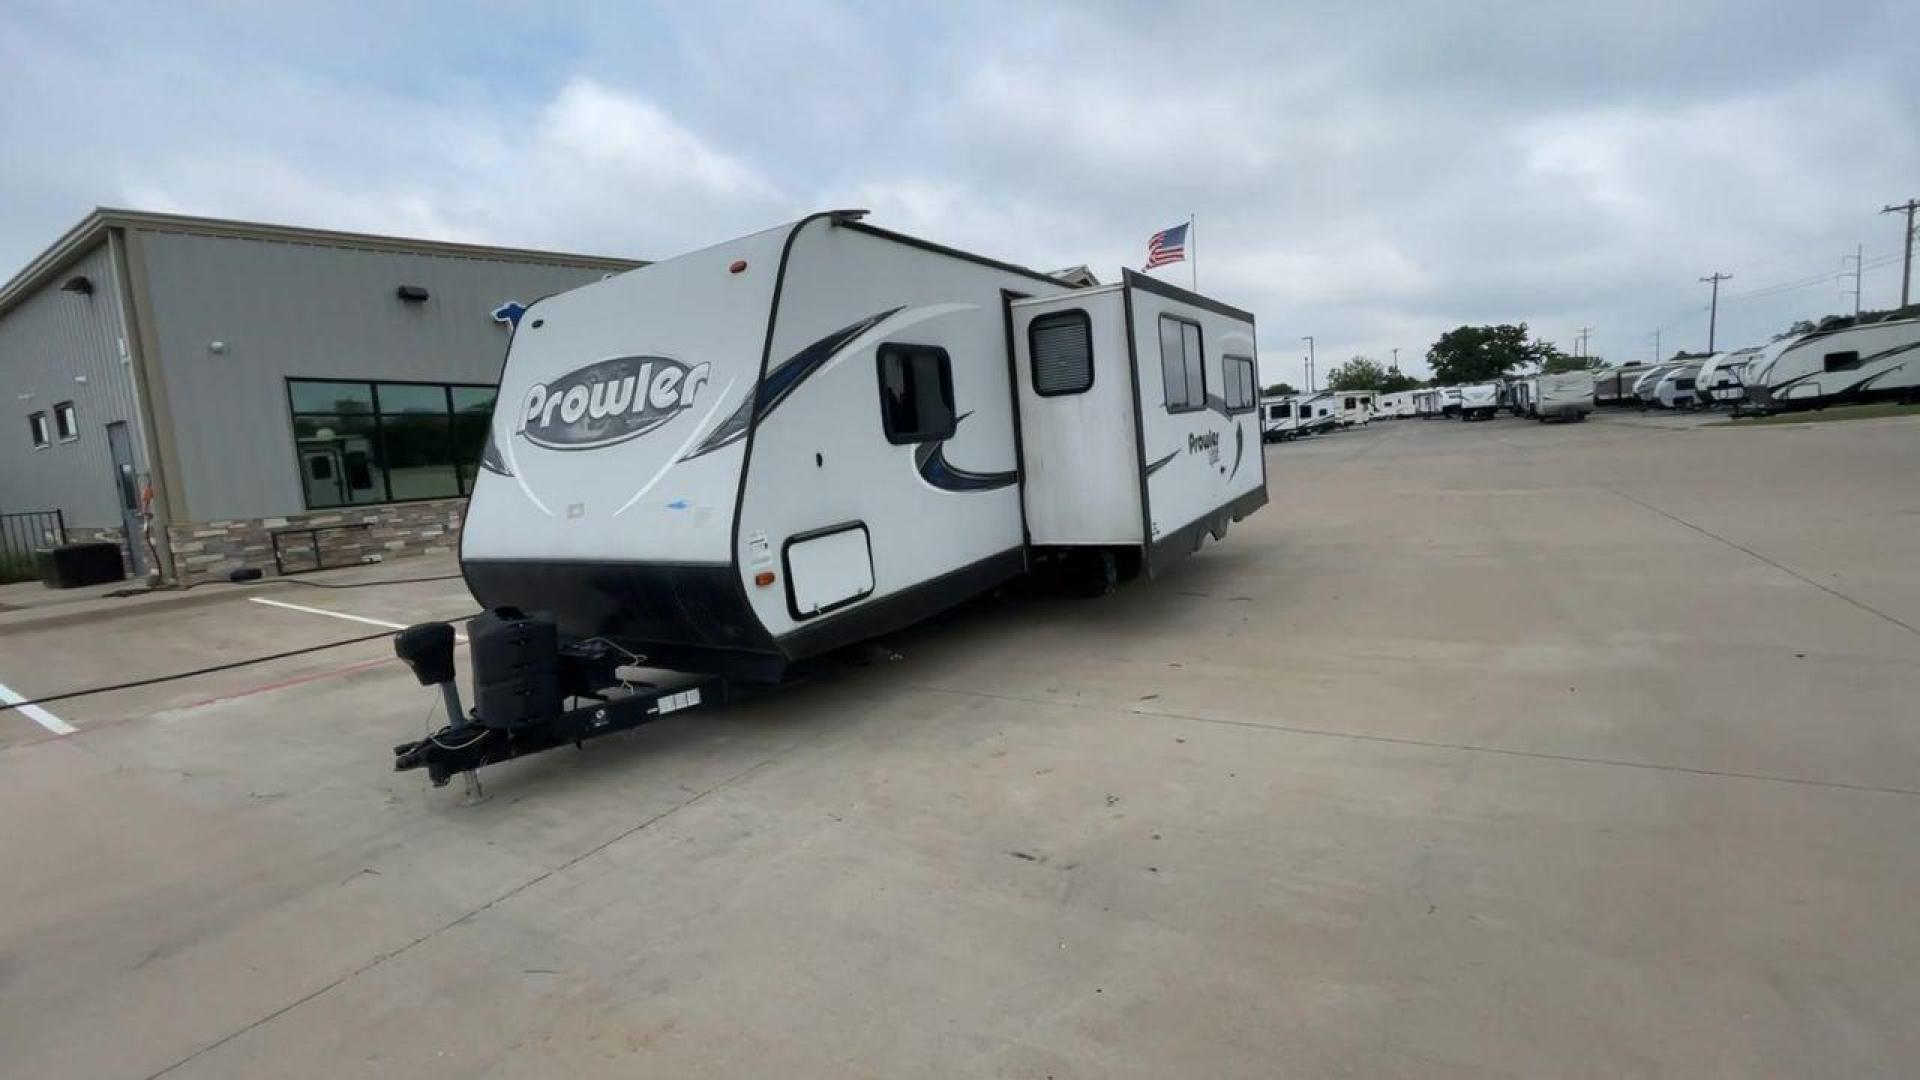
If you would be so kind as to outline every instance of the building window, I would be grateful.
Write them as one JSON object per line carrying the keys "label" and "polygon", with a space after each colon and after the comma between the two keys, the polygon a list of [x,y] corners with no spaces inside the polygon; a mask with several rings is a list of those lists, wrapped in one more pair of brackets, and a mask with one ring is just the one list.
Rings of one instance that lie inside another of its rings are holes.
{"label": "building window", "polygon": [[1035,319],[1029,326],[1029,340],[1034,390],[1040,397],[1083,393],[1091,388],[1094,376],[1091,348],[1091,323],[1086,311],[1074,310],[1045,315]]}
{"label": "building window", "polygon": [[888,343],[881,346],[878,353],[878,369],[883,425],[887,439],[894,444],[909,444],[951,438],[957,427],[950,361],[946,351],[937,347]]}
{"label": "building window", "polygon": [[58,437],[61,441],[70,441],[78,438],[79,434],[76,409],[72,401],[58,403],[53,409]]}
{"label": "building window", "polygon": [[1204,408],[1206,394],[1201,331],[1198,324],[1162,314],[1159,325],[1165,408],[1171,414]]}
{"label": "building window", "polygon": [[493,387],[442,384],[289,379],[288,388],[298,467],[308,509],[451,497],[469,494],[490,419],[495,391]]}
{"label": "building window", "polygon": [[28,416],[33,443],[36,448],[44,448],[50,446],[52,441],[46,412],[34,412]]}
{"label": "building window", "polygon": [[1223,396],[1229,413],[1239,413],[1252,410],[1256,405],[1258,396],[1254,361],[1250,357],[1229,355],[1224,358],[1223,371],[1225,384]]}

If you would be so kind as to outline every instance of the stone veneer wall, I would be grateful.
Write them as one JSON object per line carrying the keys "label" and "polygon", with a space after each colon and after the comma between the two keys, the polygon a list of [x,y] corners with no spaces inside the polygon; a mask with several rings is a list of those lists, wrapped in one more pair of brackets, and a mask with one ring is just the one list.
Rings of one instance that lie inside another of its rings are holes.
{"label": "stone veneer wall", "polygon": [[[253,567],[270,576],[276,573],[271,534],[286,529],[321,528],[318,538],[321,564],[328,568],[359,564],[376,555],[383,559],[416,554],[444,554],[456,550],[466,504],[464,497],[361,507],[344,507],[281,517],[171,525],[168,529],[178,581],[183,585],[226,578],[233,570]],[[288,573],[316,569],[312,548],[306,536],[290,534],[281,538],[282,560]]]}

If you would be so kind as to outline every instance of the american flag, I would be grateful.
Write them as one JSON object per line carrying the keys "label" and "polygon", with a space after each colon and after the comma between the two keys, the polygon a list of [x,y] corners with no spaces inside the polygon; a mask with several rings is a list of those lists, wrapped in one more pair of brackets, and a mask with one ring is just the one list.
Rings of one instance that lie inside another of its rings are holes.
{"label": "american flag", "polygon": [[1148,257],[1144,268],[1149,270],[1162,265],[1184,260],[1187,235],[1189,224],[1183,224],[1157,232],[1150,239],[1148,245]]}

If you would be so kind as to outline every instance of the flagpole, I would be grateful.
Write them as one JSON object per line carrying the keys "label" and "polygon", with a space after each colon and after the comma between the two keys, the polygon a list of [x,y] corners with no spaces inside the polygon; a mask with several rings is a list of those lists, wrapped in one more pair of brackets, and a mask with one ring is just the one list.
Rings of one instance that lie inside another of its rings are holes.
{"label": "flagpole", "polygon": [[1190,212],[1188,239],[1190,254],[1189,258],[1190,266],[1190,287],[1192,291],[1197,292],[1197,229],[1195,223],[1195,215]]}

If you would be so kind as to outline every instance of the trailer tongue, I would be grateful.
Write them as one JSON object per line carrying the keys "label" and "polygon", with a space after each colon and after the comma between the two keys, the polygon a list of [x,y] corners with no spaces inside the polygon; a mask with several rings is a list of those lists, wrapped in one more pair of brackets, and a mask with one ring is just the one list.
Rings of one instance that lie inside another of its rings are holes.
{"label": "trailer tongue", "polygon": [[395,771],[426,770],[433,787],[444,786],[454,774],[466,773],[469,796],[481,793],[475,769],[564,745],[635,728],[669,714],[727,700],[730,686],[719,677],[688,676],[667,684],[640,680],[633,669],[642,658],[602,640],[562,642],[552,619],[504,607],[472,619],[469,626],[476,707],[463,711],[454,679],[454,629],[444,622],[412,626],[394,636],[396,654],[409,665],[421,684],[441,687],[448,722],[428,737],[393,747]]}

